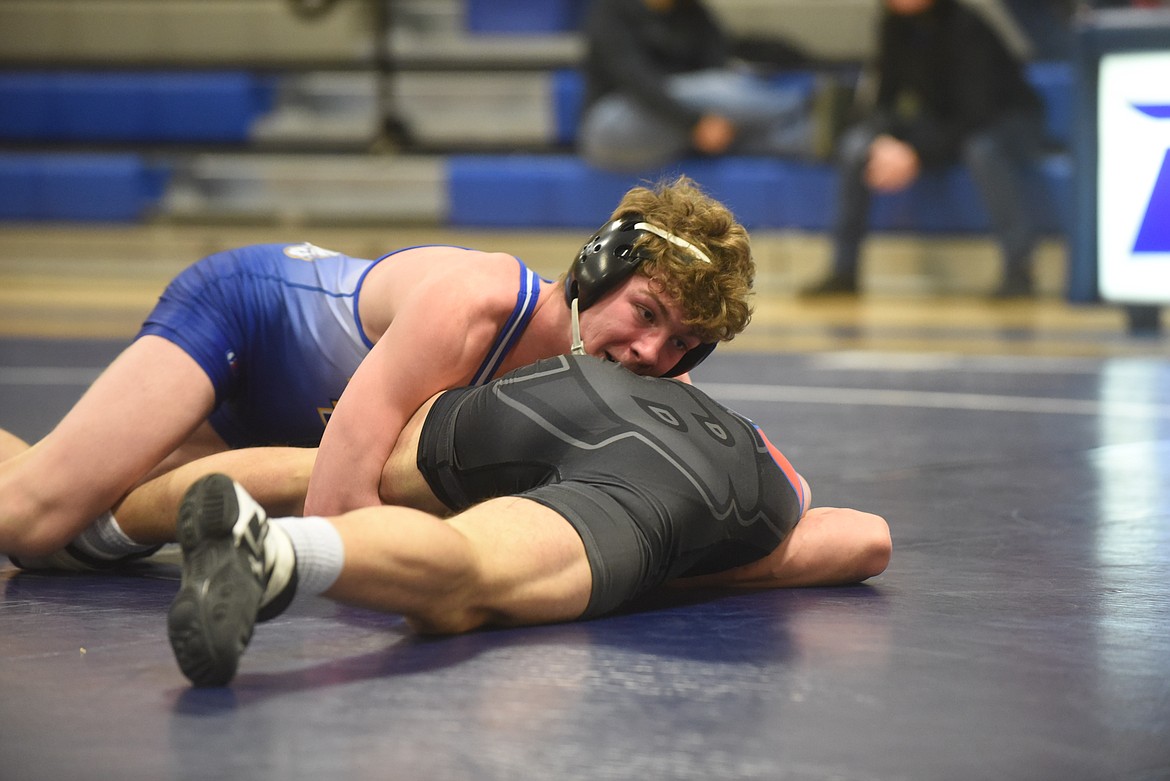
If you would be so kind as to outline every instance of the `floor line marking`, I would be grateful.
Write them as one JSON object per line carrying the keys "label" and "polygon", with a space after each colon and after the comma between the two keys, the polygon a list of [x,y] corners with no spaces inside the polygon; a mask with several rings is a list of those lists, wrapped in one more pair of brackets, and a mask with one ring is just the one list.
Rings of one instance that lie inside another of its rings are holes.
{"label": "floor line marking", "polygon": [[54,385],[59,386],[70,385],[87,386],[93,382],[103,369],[92,367],[12,367],[0,366],[0,385]]}
{"label": "floor line marking", "polygon": [[1075,399],[947,392],[866,389],[813,386],[791,386],[726,383],[698,383],[699,387],[717,400],[805,403],[1011,412],[1096,416],[1159,417],[1170,418],[1170,405],[1122,401]]}
{"label": "floor line marking", "polygon": [[[719,400],[802,403],[966,410],[1097,416],[1103,415],[1170,418],[1170,405],[1103,400],[1094,400],[928,391],[887,390],[822,386],[792,386],[736,383],[708,383],[697,385]],[[102,371],[97,367],[0,367],[0,385],[22,385],[89,386]]]}

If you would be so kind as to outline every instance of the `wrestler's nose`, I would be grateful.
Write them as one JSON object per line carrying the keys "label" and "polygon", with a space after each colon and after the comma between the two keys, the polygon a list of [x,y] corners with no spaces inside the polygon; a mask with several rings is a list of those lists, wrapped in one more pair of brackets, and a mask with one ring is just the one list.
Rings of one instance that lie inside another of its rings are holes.
{"label": "wrestler's nose", "polygon": [[635,371],[640,374],[659,376],[673,367],[674,363],[670,363],[666,354],[671,351],[667,349],[668,335],[660,333],[648,333],[640,336],[631,346],[631,356],[637,367]]}

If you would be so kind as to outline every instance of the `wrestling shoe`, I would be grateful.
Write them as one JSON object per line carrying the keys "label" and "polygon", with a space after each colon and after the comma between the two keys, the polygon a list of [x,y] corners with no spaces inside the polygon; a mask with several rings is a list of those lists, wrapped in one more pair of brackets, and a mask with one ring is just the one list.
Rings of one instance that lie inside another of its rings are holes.
{"label": "wrestling shoe", "polygon": [[58,551],[44,556],[27,557],[7,556],[13,565],[26,571],[101,572],[115,570],[133,564],[151,556],[161,549],[162,545],[153,546],[146,550],[110,559],[90,555],[73,543]]}
{"label": "wrestling shoe", "polygon": [[233,678],[264,604],[265,618],[275,615],[290,602],[296,583],[295,560],[291,545],[282,531],[277,530],[277,544],[269,544],[271,529],[264,511],[243,488],[226,476],[215,474],[198,480],[187,492],[180,507],[177,533],[183,556],[181,586],[168,612],[168,635],[177,663],[186,677],[200,687],[225,685]]}

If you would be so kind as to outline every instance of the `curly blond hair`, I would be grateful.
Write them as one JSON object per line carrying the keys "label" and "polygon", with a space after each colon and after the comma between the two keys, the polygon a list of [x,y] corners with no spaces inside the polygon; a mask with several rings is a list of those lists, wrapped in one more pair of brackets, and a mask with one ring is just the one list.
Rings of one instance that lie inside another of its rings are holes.
{"label": "curly blond hair", "polygon": [[636,272],[651,279],[665,295],[680,305],[685,323],[705,342],[729,340],[746,328],[752,315],[751,297],[755,271],[748,233],[727,208],[706,194],[689,177],[681,176],[674,180],[649,187],[636,187],[627,192],[611,216],[615,220],[634,215],[693,244],[711,259],[711,263],[701,262],[687,250],[649,233],[638,238],[633,247],[646,257]]}

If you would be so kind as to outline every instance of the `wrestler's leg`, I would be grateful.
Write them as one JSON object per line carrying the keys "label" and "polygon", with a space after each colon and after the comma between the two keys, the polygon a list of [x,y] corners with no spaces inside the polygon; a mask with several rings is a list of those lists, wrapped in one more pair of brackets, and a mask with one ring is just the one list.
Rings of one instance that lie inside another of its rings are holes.
{"label": "wrestler's leg", "polygon": [[882,573],[888,564],[892,549],[889,527],[884,519],[874,514],[843,508],[815,508],[806,512],[792,531],[769,556],[748,564],[719,573],[674,581],[673,586],[769,588],[835,585],[857,583]]}
{"label": "wrestler's leg", "polygon": [[17,455],[29,449],[30,445],[27,442],[8,431],[0,429],[0,462],[4,461]]}
{"label": "wrestler's leg", "polygon": [[180,504],[186,492],[199,479],[212,473],[224,473],[242,485],[270,516],[293,516],[301,514],[309,478],[316,455],[316,448],[266,447],[226,451],[183,464],[135,488],[114,510],[121,530],[136,543],[154,545],[176,541],[175,526]]}
{"label": "wrestler's leg", "polygon": [[345,564],[337,580],[324,595],[339,601],[405,615],[415,630],[424,633],[452,633],[468,631],[484,625],[519,625],[573,620],[581,615],[588,605],[592,586],[591,570],[582,541],[572,526],[555,511],[528,499],[508,497],[487,501],[444,521],[426,513],[400,508],[385,508],[359,511],[331,520],[345,547]]}
{"label": "wrestler's leg", "polygon": [[34,556],[49,553],[65,545],[100,514],[108,510],[136,483],[188,439],[213,408],[214,392],[210,381],[198,364],[176,345],[159,337],[147,336],[135,341],[105,370],[51,433],[26,451],[0,463],[0,552]]}
{"label": "wrestler's leg", "polygon": [[509,497],[489,501],[445,521],[428,513],[401,507],[365,508],[331,520],[318,517],[269,520],[248,493],[223,475],[212,475],[196,483],[183,500],[177,529],[184,556],[182,583],[168,614],[168,636],[181,670],[197,686],[223,685],[232,679],[257,621],[272,617],[287,605],[294,591],[324,595],[339,601],[405,615],[417,632],[454,634],[489,624],[511,625],[569,620],[580,616],[588,606],[592,585],[591,571],[580,536],[559,514],[530,500]]}
{"label": "wrestler's leg", "polygon": [[[175,521],[183,495],[199,478],[216,473],[225,474],[241,485],[264,509],[270,517],[298,516],[302,514],[307,485],[317,451],[309,448],[267,447],[218,452],[197,460],[178,459],[180,465],[134,489],[116,509],[118,524],[128,537],[140,544],[156,544],[174,541]],[[383,471],[382,481],[384,498],[387,503],[409,507],[444,516],[450,512],[433,494],[417,466],[417,454],[422,425],[433,404],[433,399],[422,406],[410,419],[399,436]],[[185,446],[187,456],[195,451]]]}

